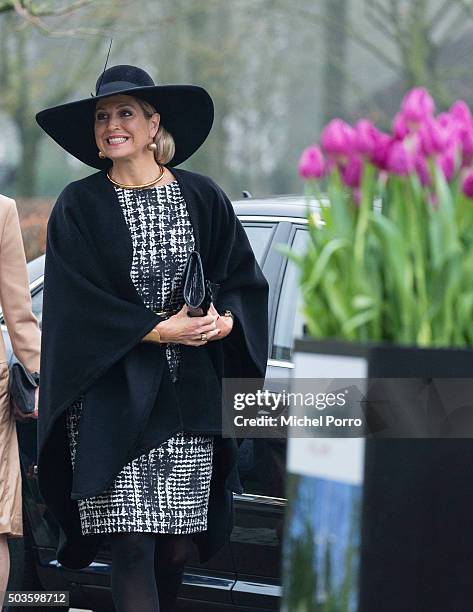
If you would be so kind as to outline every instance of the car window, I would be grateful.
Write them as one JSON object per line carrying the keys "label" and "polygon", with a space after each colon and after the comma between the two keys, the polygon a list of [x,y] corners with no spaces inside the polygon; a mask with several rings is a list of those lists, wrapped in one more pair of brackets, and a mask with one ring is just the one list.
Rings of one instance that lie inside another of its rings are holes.
{"label": "car window", "polygon": [[[272,353],[272,358],[282,360],[291,360],[294,338],[302,336],[303,330],[302,301],[299,286],[299,269],[290,259],[287,263],[280,294],[277,312]],[[292,250],[299,254],[304,253],[309,236],[307,229],[301,228],[296,230],[292,244]]]}
{"label": "car window", "polygon": [[253,251],[260,266],[262,266],[263,260],[266,254],[272,233],[274,228],[274,224],[252,223],[254,224],[247,223],[243,223],[243,226],[247,235]]}
{"label": "car window", "polygon": [[43,292],[42,288],[38,291],[32,296],[32,309],[33,313],[37,319],[40,327],[42,323],[42,314]]}

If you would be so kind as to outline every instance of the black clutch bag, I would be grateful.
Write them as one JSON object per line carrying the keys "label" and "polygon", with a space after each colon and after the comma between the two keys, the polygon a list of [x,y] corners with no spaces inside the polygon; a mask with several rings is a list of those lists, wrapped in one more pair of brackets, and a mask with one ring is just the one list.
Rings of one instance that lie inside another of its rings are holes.
{"label": "black clutch bag", "polygon": [[9,390],[11,399],[22,414],[29,415],[34,411],[35,403],[35,391],[39,384],[39,375],[37,372],[31,373],[19,362],[15,362],[10,368],[9,379]]}
{"label": "black clutch bag", "polygon": [[188,307],[188,316],[206,316],[211,303],[215,299],[216,289],[219,286],[205,278],[200,254],[196,250],[189,253],[184,272],[183,291],[184,302]]}

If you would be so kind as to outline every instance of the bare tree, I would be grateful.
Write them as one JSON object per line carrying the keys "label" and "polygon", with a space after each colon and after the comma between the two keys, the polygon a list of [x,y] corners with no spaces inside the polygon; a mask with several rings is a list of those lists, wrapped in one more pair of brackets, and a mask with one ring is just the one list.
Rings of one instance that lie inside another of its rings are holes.
{"label": "bare tree", "polygon": [[[35,122],[35,114],[42,108],[53,106],[64,102],[75,93],[84,74],[98,56],[106,56],[106,47],[109,42],[108,33],[118,15],[113,3],[104,2],[94,7],[93,20],[95,35],[89,37],[85,52],[76,33],[80,28],[82,18],[73,12],[92,4],[91,0],[72,2],[57,8],[47,4],[36,12],[32,3],[12,0],[13,9],[8,10],[3,6],[3,13],[0,17],[0,109],[9,117],[16,129],[20,146],[20,159],[15,172],[15,193],[19,196],[35,195],[40,142],[44,135]],[[56,19],[53,30],[62,33],[63,41],[53,44],[50,37],[44,35],[44,28],[38,28],[38,21],[48,18]],[[76,46],[78,51],[73,65],[65,66],[61,47],[66,47],[66,43],[70,46]],[[62,19],[66,19],[67,27],[63,27]]]}
{"label": "bare tree", "polygon": [[473,4],[466,0],[439,0],[435,2],[427,0],[412,0],[408,3],[400,0],[364,0],[365,16],[368,23],[383,34],[395,46],[398,64],[398,74],[407,89],[416,85],[426,85],[441,104],[446,106],[452,101],[447,78],[452,67],[442,65],[442,50],[458,41],[473,24]]}
{"label": "bare tree", "polygon": [[324,35],[324,51],[325,57],[323,69],[323,118],[326,123],[335,116],[343,117],[345,113],[345,93],[347,81],[344,67],[346,63],[347,37],[343,35],[343,28],[347,28],[348,14],[348,0],[325,0],[324,12],[326,21]]}
{"label": "bare tree", "polygon": [[[301,24],[329,29],[333,38],[335,32],[370,54],[396,77],[406,89],[420,84],[427,86],[442,106],[447,106],[452,100],[450,82],[452,78],[460,79],[470,75],[468,62],[460,62],[453,66],[444,61],[446,48],[460,42],[473,27],[473,0],[351,0],[352,19],[344,19],[344,11],[336,12],[336,2],[331,3],[333,10],[320,11],[320,3],[304,0],[294,3],[289,0],[259,0],[268,8],[281,11],[288,19],[296,19]],[[347,68],[342,62],[338,67],[339,75]],[[465,54],[472,51],[464,48]]]}
{"label": "bare tree", "polygon": [[51,18],[68,16],[79,9],[95,3],[97,0],[74,0],[70,2],[65,2],[58,3],[57,1],[51,0],[39,5],[31,0],[4,0],[0,2],[0,13],[14,12],[22,19],[43,31],[51,35],[64,35],[64,31],[55,31],[48,22]]}

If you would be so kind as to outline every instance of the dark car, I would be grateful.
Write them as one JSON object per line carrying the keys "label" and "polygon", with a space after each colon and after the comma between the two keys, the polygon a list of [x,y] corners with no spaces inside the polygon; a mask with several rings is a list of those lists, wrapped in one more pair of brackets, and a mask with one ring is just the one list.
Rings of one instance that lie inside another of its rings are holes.
{"label": "dark car", "polygon": [[[239,450],[239,469],[245,493],[234,495],[235,509],[235,523],[230,542],[208,563],[200,564],[196,555],[191,558],[186,569],[178,609],[196,612],[200,610],[277,610],[280,604],[281,592],[281,548],[286,500],[284,486],[286,443],[284,439],[245,439]],[[35,464],[36,458],[36,422],[18,423],[18,432],[23,482],[25,539],[11,541],[12,563],[10,590],[63,590],[70,591],[70,606],[95,610],[113,610],[110,586],[111,554],[106,545],[87,569],[71,570],[59,565],[56,558],[57,525],[42,500],[38,490]],[[270,285],[269,323],[270,327],[270,355],[267,372],[269,389],[272,378],[285,379],[290,378],[293,365],[291,358],[293,338],[302,332],[302,320],[299,307],[297,267],[275,248],[277,244],[289,245],[301,253],[308,238],[305,204],[303,198],[283,196],[264,199],[248,199],[234,203],[234,207],[247,233],[257,258]],[[41,323],[44,256],[28,264],[34,312]],[[11,349],[5,326],[2,327],[7,347]]]}

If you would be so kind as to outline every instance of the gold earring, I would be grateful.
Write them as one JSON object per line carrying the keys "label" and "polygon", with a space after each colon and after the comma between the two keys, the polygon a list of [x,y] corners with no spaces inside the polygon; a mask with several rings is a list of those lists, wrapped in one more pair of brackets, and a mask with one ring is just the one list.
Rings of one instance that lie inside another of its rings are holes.
{"label": "gold earring", "polygon": [[98,157],[101,159],[105,159],[106,157],[103,153],[103,152],[99,150],[98,153]]}
{"label": "gold earring", "polygon": [[153,153],[157,151],[157,144],[154,142],[152,142],[148,144],[147,147],[148,150],[153,152]]}

